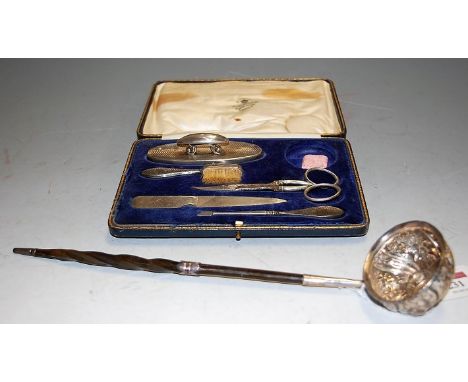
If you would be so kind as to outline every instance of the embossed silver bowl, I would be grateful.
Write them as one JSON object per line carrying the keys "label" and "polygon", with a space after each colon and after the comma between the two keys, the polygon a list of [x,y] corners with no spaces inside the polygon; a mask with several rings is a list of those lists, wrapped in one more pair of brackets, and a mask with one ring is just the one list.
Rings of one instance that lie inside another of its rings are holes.
{"label": "embossed silver bowl", "polygon": [[392,311],[417,316],[422,315],[437,305],[445,296],[449,289],[454,270],[454,260],[451,250],[440,232],[428,222],[412,221],[395,226],[381,237],[373,246],[369,252],[364,265],[363,279],[367,293],[373,301]]}

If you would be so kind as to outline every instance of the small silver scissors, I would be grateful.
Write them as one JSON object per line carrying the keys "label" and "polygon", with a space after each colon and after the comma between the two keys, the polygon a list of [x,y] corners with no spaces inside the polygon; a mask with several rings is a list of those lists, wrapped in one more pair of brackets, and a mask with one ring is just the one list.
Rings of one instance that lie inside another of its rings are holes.
{"label": "small silver scissors", "polygon": [[[333,172],[324,168],[311,168],[306,171],[304,176],[305,180],[277,180],[270,183],[242,184],[243,183],[225,185],[192,187],[195,189],[207,191],[260,191],[264,190],[284,192],[293,191],[304,191],[304,197],[308,200],[314,202],[324,202],[332,200],[339,196],[342,190],[339,184],[340,181],[338,176]],[[310,178],[309,174],[313,172],[324,172],[332,176],[334,180],[334,183],[316,183]],[[335,192],[333,195],[325,197],[314,197],[310,195],[315,189],[332,188]]]}

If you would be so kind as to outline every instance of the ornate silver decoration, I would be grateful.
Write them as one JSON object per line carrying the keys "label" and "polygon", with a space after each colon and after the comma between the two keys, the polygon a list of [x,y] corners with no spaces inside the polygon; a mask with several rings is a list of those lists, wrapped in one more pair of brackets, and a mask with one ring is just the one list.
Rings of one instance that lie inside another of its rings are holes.
{"label": "ornate silver decoration", "polygon": [[370,251],[364,270],[364,278],[367,292],[372,299],[392,311],[415,315],[421,315],[439,303],[448,291],[454,269],[453,257],[449,248],[439,231],[427,223],[419,222],[409,222],[394,228],[381,238]]}

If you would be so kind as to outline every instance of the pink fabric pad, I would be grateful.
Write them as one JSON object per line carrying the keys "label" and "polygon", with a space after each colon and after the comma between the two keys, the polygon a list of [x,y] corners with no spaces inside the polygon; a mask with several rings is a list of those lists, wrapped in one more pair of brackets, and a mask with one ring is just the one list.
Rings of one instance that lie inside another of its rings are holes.
{"label": "pink fabric pad", "polygon": [[303,157],[302,165],[302,169],[319,168],[327,168],[328,164],[328,157],[324,155],[316,155],[308,154]]}

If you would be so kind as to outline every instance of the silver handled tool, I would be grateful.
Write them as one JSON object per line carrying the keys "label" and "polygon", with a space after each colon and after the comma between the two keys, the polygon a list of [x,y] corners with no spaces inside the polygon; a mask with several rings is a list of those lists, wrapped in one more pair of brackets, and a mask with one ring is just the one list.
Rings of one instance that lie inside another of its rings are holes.
{"label": "silver handled tool", "polygon": [[[193,187],[194,189],[208,191],[278,191],[282,192],[295,191],[303,191],[306,199],[313,202],[324,202],[332,200],[338,197],[341,193],[341,188],[339,185],[339,177],[333,172],[327,169],[319,168],[311,168],[306,171],[304,176],[305,180],[278,180],[268,183],[262,183],[242,184],[244,183],[214,186],[207,186]],[[311,172],[322,172],[328,174],[333,177],[334,183],[316,183],[311,178]],[[329,188],[334,190],[334,194],[326,197],[316,197],[311,195],[313,191],[321,188]]]}
{"label": "silver handled tool", "polygon": [[338,218],[344,215],[344,211],[340,208],[332,206],[319,206],[317,207],[312,207],[303,209],[284,211],[271,210],[245,211],[238,211],[234,212],[228,211],[202,211],[196,216],[201,216],[206,217],[223,215],[234,216],[238,215],[243,216],[292,216],[316,218]]}
{"label": "silver handled tool", "polygon": [[142,171],[141,175],[150,179],[164,179],[201,173],[201,180],[203,184],[228,184],[241,182],[243,173],[241,166],[237,164],[217,164],[215,165],[206,165],[200,169],[173,168],[159,167],[148,168]]}
{"label": "silver handled tool", "polygon": [[142,176],[155,179],[160,178],[169,178],[179,176],[191,175],[195,174],[202,173],[202,169],[193,169],[175,168],[156,167],[152,168],[149,168],[142,171]]}
{"label": "silver handled tool", "polygon": [[175,143],[164,144],[156,146],[148,150],[147,158],[152,161],[166,163],[173,163],[195,165],[201,165],[217,163],[240,163],[256,159],[262,155],[262,149],[258,146],[251,143],[236,141],[230,141],[222,135],[209,133],[199,133],[195,134],[190,134],[181,138]]}
{"label": "silver handled tool", "polygon": [[249,206],[265,205],[283,203],[287,200],[277,198],[259,197],[231,196],[194,196],[190,195],[186,196],[174,195],[163,195],[161,196],[138,196],[133,198],[131,204],[133,208],[180,208],[185,206],[206,207],[226,207]]}

